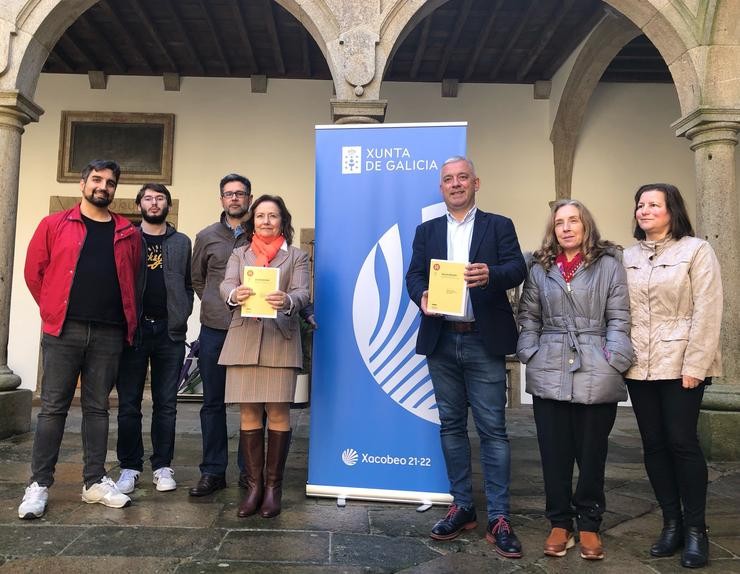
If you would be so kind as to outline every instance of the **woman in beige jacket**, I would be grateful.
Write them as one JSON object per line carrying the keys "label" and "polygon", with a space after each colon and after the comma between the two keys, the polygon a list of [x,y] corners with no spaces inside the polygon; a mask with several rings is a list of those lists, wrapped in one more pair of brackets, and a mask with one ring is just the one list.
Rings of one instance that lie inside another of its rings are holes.
{"label": "woman in beige jacket", "polygon": [[711,383],[711,377],[721,374],[719,337],[722,311],[722,289],[719,265],[711,246],[705,241],[695,237],[683,200],[677,188],[668,184],[648,184],[639,188],[635,196],[635,237],[639,243],[623,252],[631,303],[631,334],[636,360],[625,376],[642,438],[646,470],[663,514],[664,526],[659,538],[649,551],[654,557],[671,556],[683,545],[681,564],[686,567],[701,567],[708,563],[708,543],[705,521],[707,466],[697,438],[697,420],[705,386]]}
{"label": "woman in beige jacket", "polygon": [[[233,309],[233,315],[218,363],[226,366],[225,402],[240,404],[240,449],[245,465],[243,480],[247,485],[247,492],[239,506],[238,517],[246,517],[258,512],[267,519],[280,513],[283,475],[291,438],[290,405],[294,397],[297,372],[303,366],[298,313],[309,301],[308,254],[292,245],[293,231],[290,215],[281,197],[264,195],[254,201],[245,228],[251,243],[235,249],[228,262],[221,288],[221,296]],[[251,288],[242,284],[244,266],[274,267],[279,269],[279,288],[264,296],[269,306],[278,311],[276,318],[242,317],[240,306],[251,297],[257,296]],[[267,453],[265,457],[263,419],[266,412],[268,427]]]}

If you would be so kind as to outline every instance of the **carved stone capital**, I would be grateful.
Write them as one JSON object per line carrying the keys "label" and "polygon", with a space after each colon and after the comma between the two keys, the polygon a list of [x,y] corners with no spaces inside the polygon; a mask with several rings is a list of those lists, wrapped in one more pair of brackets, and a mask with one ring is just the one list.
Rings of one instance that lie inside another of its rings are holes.
{"label": "carved stone capital", "polygon": [[736,145],[738,141],[737,135],[740,130],[740,109],[699,107],[693,112],[673,123],[671,127],[675,128],[677,137],[685,137],[692,141],[692,149],[710,143],[723,141]]}
{"label": "carved stone capital", "polygon": [[333,98],[330,102],[333,122],[339,124],[364,123],[383,123],[387,106],[387,100],[370,100],[366,101],[344,100]]}
{"label": "carved stone capital", "polygon": [[23,131],[23,126],[31,122],[37,122],[40,116],[44,113],[43,109],[17,90],[12,91],[0,91],[0,125],[8,125]]}

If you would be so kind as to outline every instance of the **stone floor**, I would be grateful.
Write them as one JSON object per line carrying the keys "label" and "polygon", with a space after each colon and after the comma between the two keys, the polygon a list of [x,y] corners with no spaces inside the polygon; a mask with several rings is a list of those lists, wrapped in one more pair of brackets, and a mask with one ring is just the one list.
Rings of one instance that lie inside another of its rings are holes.
{"label": "stone floor", "polygon": [[[235,518],[239,494],[235,468],[230,467],[229,488],[205,499],[189,499],[186,488],[197,480],[200,455],[198,403],[179,404],[178,433],[174,466],[180,487],[172,493],[158,493],[152,488],[150,471],[145,471],[130,508],[119,510],[81,503],[81,454],[79,406],[71,410],[46,517],[35,521],[19,521],[16,512],[29,471],[33,434],[26,434],[0,442],[0,572],[49,573],[176,572],[180,574],[244,572],[259,574],[377,573],[472,574],[491,572],[684,572],[676,557],[652,560],[646,552],[661,523],[641,460],[640,442],[631,410],[621,408],[611,440],[607,472],[607,507],[603,537],[608,556],[601,563],[585,562],[573,550],[561,559],[543,557],[541,546],[549,528],[543,517],[543,487],[531,410],[522,406],[507,413],[513,460],[512,493],[513,524],[525,548],[522,560],[500,559],[484,539],[485,513],[480,513],[479,527],[446,544],[429,539],[428,529],[445,512],[439,506],[420,514],[413,506],[350,501],[341,509],[330,499],[305,498],[304,490],[307,466],[309,411],[293,410],[295,434],[287,471],[283,513],[275,519]],[[710,465],[710,491],[708,507],[712,559],[709,571],[740,573],[740,463],[714,463]],[[231,453],[237,448],[237,412],[229,412]],[[112,424],[109,457],[112,476],[117,477],[115,465],[115,428]],[[479,509],[486,508],[481,494],[476,502]]]}

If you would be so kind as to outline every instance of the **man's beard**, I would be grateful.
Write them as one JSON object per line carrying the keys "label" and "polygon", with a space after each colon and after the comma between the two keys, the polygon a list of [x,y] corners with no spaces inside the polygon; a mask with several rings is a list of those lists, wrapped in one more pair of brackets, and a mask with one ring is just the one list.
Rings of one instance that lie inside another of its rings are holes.
{"label": "man's beard", "polygon": [[249,207],[247,206],[240,206],[238,211],[233,212],[232,213],[231,208],[227,208],[227,212],[229,216],[236,219],[240,219],[244,217],[249,211]]}
{"label": "man's beard", "polygon": [[142,219],[148,223],[153,224],[159,224],[164,223],[166,219],[169,212],[169,206],[165,205],[161,210],[161,212],[157,215],[151,215],[147,213],[145,209],[141,208]]}
{"label": "man's beard", "polygon": [[107,207],[112,203],[113,199],[108,192],[104,192],[104,196],[96,196],[95,192],[91,192],[90,194],[84,194],[84,197],[88,202],[97,207]]}

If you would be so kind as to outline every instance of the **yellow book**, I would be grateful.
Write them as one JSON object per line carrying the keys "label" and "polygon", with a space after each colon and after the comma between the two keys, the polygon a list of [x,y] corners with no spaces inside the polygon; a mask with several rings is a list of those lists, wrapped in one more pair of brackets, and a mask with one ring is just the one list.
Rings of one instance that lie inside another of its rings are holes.
{"label": "yellow book", "polygon": [[466,312],[468,291],[464,276],[467,263],[437,259],[431,259],[430,266],[427,307],[428,311],[435,313],[453,316],[464,316]]}
{"label": "yellow book", "polygon": [[265,299],[266,295],[274,291],[278,290],[280,269],[271,267],[245,266],[243,272],[243,285],[251,288],[255,292],[242,304],[241,311],[241,317],[248,317],[277,318],[277,310],[272,308]]}

